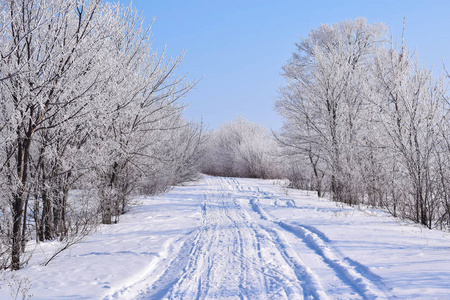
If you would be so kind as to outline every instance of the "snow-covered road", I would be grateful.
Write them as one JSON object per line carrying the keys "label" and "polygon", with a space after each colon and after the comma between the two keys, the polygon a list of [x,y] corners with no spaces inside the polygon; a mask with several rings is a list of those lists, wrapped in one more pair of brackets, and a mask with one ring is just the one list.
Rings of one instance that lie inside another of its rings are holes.
{"label": "snow-covered road", "polygon": [[[314,227],[294,226],[275,219],[260,206],[260,199],[270,199],[276,201],[282,201],[272,194],[262,190],[257,186],[240,183],[238,179],[220,178],[208,178],[208,185],[218,187],[205,193],[202,208],[202,225],[186,239],[179,253],[165,267],[165,271],[152,285],[150,290],[144,290],[139,299],[156,299],[164,296],[171,299],[328,299],[328,295],[338,296],[343,299],[353,299],[384,297],[391,295],[380,279],[365,268],[356,268],[357,262],[345,259],[341,253],[328,245],[326,236]],[[294,206],[294,202],[285,200],[285,204]]]}
{"label": "snow-covered road", "polygon": [[[122,218],[121,223],[103,228],[102,232],[73,247],[70,252],[60,256],[47,267],[36,265],[40,255],[45,255],[45,247],[33,257],[31,265],[20,272],[33,282],[32,294],[38,299],[300,299],[446,299],[450,292],[450,234],[439,231],[432,231],[397,220],[380,211],[368,209],[360,210],[337,204],[300,191],[284,189],[273,181],[207,177],[198,184],[177,188],[163,196],[141,199],[141,204]],[[43,272],[52,276],[42,279]],[[2,287],[0,297],[7,291]]]}

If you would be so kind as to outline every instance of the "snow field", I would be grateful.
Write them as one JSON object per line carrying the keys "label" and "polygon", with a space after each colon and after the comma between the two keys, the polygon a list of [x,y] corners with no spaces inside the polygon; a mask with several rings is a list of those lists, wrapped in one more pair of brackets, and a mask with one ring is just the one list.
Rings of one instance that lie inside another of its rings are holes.
{"label": "snow field", "polygon": [[[18,272],[18,276],[27,277],[33,284],[30,291],[34,299],[346,299],[447,299],[450,292],[450,234],[436,230],[432,231],[394,218],[379,210],[352,208],[319,198],[303,191],[283,189],[273,181],[207,177],[194,185],[174,188],[170,193],[156,197],[141,197],[138,205],[122,217],[119,224],[102,227],[100,231],[61,254],[46,267],[38,264],[51,254],[56,242],[43,244],[36,249],[29,266]],[[2,283],[0,291],[0,298],[8,299],[9,289]]]}

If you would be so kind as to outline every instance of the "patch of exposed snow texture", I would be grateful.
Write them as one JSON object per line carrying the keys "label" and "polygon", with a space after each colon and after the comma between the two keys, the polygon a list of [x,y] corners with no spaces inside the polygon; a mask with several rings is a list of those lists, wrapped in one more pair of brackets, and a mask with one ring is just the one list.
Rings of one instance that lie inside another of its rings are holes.
{"label": "patch of exposed snow texture", "polygon": [[[207,177],[194,185],[178,187],[169,193],[156,197],[140,197],[140,204],[122,217],[119,224],[105,226],[97,233],[61,254],[46,267],[40,265],[50,254],[56,243],[44,243],[37,247],[29,265],[16,274],[31,281],[33,299],[425,299],[446,299],[450,293],[450,234],[435,230],[429,230],[394,218],[379,210],[352,208],[319,198],[308,192],[284,189],[274,181],[263,180]],[[0,299],[9,298],[8,287],[1,283]]]}

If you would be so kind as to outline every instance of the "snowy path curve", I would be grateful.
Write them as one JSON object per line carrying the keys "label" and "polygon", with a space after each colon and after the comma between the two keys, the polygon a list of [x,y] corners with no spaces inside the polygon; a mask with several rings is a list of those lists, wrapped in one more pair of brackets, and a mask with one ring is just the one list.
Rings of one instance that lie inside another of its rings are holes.
{"label": "snowy path curve", "polygon": [[343,255],[322,232],[313,227],[290,223],[274,218],[260,202],[260,199],[270,199],[275,204],[281,201],[288,206],[295,206],[295,201],[291,199],[279,199],[273,194],[266,192],[259,187],[241,184],[238,179],[208,177],[207,182],[212,188],[205,191],[202,207],[202,226],[188,235],[177,250],[168,255],[167,259],[157,262],[150,272],[115,295],[124,295],[125,291],[138,295],[137,299],[334,299],[386,299],[393,298],[379,277],[357,261]]}

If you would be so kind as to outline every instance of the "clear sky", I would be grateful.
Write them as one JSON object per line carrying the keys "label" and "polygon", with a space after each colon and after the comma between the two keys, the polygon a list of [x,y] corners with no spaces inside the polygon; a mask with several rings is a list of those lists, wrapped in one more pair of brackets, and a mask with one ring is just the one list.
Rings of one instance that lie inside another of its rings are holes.
{"label": "clear sky", "polygon": [[[283,85],[283,81],[281,68],[291,56],[299,37],[306,37],[311,30],[322,24],[332,24],[343,20],[365,17],[369,23],[382,22],[390,27],[395,37],[401,36],[403,16],[407,18],[406,35],[405,39],[410,49],[417,50],[421,61],[438,72],[442,64],[442,58],[450,66],[450,1],[420,1],[392,0],[350,1],[252,0],[133,0],[133,6],[142,12],[148,25],[155,18],[152,28],[155,50],[162,51],[166,45],[168,56],[177,56],[186,50],[184,61],[178,70],[179,74],[189,73],[188,77],[193,80],[201,79],[194,90],[184,98],[189,105],[184,115],[190,120],[199,121],[203,118],[205,124],[210,129],[215,129],[221,124],[234,120],[238,114],[250,120],[276,130],[282,126],[280,117],[273,110],[279,87]],[[121,0],[125,4],[129,4],[130,0]]]}

